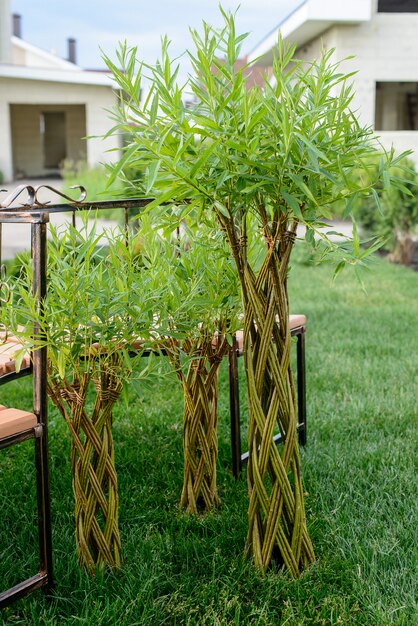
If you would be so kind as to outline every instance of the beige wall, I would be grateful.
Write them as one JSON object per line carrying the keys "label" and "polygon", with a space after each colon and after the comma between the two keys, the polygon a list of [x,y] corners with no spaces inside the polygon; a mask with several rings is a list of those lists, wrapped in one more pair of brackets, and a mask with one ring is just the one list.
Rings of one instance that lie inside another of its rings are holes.
{"label": "beige wall", "polygon": [[[363,124],[375,126],[376,82],[389,82],[393,81],[418,82],[418,14],[379,14],[375,13],[371,21],[360,25],[337,25],[327,31],[319,38],[298,49],[299,58],[313,59],[319,57],[322,44],[326,49],[335,48],[335,60],[342,60],[354,55],[354,59],[344,61],[343,68],[345,72],[358,71],[357,75],[353,78],[356,93],[351,107],[356,110]],[[418,160],[418,131],[379,131],[382,144],[389,149],[393,143],[398,152],[408,147],[414,150]]]}
{"label": "beige wall", "polygon": [[10,63],[11,59],[11,21],[10,4],[9,0],[0,0],[0,63]]}
{"label": "beige wall", "polygon": [[19,175],[25,177],[36,177],[52,173],[44,165],[44,151],[40,129],[40,122],[42,113],[55,112],[65,113],[66,129],[66,143],[67,151],[66,158],[74,160],[86,160],[86,141],[82,139],[86,134],[86,126],[85,105],[11,105],[10,109],[11,115],[12,141],[14,176]]}
{"label": "beige wall", "polygon": [[[32,105],[38,112],[48,107],[59,107],[61,111],[63,106],[74,105],[78,107],[85,107],[85,128],[82,135],[99,137],[80,142],[80,133],[70,139],[68,144],[75,153],[79,151],[81,144],[85,144],[84,150],[86,154],[88,165],[93,166],[99,163],[113,160],[117,157],[114,152],[108,154],[107,150],[120,147],[120,137],[111,137],[104,140],[100,138],[110,129],[112,123],[106,110],[111,109],[115,102],[115,97],[110,87],[39,81],[5,78],[0,78],[0,169],[4,175],[6,180],[11,180],[13,175],[13,161],[10,132],[11,124],[10,111],[19,111],[18,105]],[[28,147],[28,155],[23,162],[29,172],[29,166],[27,159],[29,154],[39,159],[39,148],[36,144],[35,133],[35,123],[33,119],[20,120],[18,127],[22,128],[21,124],[27,124],[32,143]],[[80,108],[77,119],[76,109],[72,109],[71,115],[68,119],[70,128],[79,128],[80,120]],[[21,141],[24,134],[17,126],[16,120],[14,120],[15,131],[20,135],[18,153],[21,156]]]}
{"label": "beige wall", "polygon": [[17,65],[25,65],[26,58],[26,54],[24,50],[16,46],[12,46],[11,58],[12,64]]}
{"label": "beige wall", "polygon": [[[6,102],[2,102],[0,97],[0,169],[1,175],[6,182],[12,179],[12,141],[11,136],[10,113],[8,104]],[[0,95],[1,93],[1,85],[0,87]]]}

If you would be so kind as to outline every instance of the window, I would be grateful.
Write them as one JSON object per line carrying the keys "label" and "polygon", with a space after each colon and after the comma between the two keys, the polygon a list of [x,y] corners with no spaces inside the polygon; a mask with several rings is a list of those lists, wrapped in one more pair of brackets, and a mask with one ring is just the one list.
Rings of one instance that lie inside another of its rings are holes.
{"label": "window", "polygon": [[375,116],[375,129],[385,131],[418,130],[418,82],[376,82],[376,89]]}
{"label": "window", "polygon": [[418,12],[418,0],[378,0],[378,13],[413,13]]}

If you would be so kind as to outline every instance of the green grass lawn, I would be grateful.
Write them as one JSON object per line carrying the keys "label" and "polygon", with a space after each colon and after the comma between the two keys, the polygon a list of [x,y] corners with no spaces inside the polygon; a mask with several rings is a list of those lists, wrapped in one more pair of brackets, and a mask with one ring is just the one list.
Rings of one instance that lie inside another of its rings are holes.
{"label": "green grass lawn", "polygon": [[[2,624],[42,625],[89,624],[96,626],[269,624],[275,625],[416,625],[416,530],[418,526],[414,465],[417,437],[417,352],[418,274],[378,259],[366,279],[367,294],[361,290],[352,274],[343,272],[336,283],[331,282],[331,267],[311,267],[294,262],[291,277],[292,311],[308,314],[307,359],[309,428],[307,448],[302,452],[308,521],[318,561],[296,581],[278,570],[261,579],[243,555],[246,530],[246,480],[234,481],[230,469],[227,378],[225,366],[221,374],[219,487],[223,505],[216,513],[200,518],[187,517],[177,506],[182,480],[181,420],[182,400],[177,380],[168,374],[162,381],[150,383],[140,399],[130,388],[128,408],[120,401],[113,419],[120,490],[120,519],[124,561],[123,570],[116,574],[99,574],[91,579],[78,568],[75,553],[68,435],[65,424],[52,407],[50,413],[51,475],[56,586],[49,600],[39,591],[1,612]],[[0,485],[0,579],[2,588],[36,571],[32,447],[31,441],[3,452],[0,457],[1,478]],[[0,388],[1,403],[23,408],[31,408],[31,380],[23,379]]]}

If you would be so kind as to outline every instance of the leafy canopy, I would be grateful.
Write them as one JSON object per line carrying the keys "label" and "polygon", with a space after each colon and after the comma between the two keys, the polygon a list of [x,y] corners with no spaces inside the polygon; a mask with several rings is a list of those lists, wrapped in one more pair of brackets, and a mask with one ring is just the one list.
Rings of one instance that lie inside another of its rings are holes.
{"label": "leafy canopy", "polygon": [[[139,355],[142,350],[157,349],[161,342],[168,338],[184,341],[198,336],[203,325],[211,337],[219,328],[220,321],[228,321],[229,329],[236,323],[240,310],[235,268],[225,249],[225,243],[220,235],[202,227],[190,247],[190,229],[182,237],[169,239],[154,229],[149,216],[143,214],[140,229],[135,233],[128,233],[119,227],[99,232],[87,215],[82,228],[78,230],[69,225],[59,230],[50,225],[51,235],[48,245],[47,293],[43,310],[39,310],[33,290],[33,269],[29,255],[22,255],[20,272],[8,279],[11,295],[11,301],[0,308],[0,321],[21,340],[22,348],[16,356],[18,367],[29,347],[36,349],[47,343],[52,373],[62,379],[104,366],[108,367],[115,353],[123,354],[123,363],[116,375],[126,379],[132,374],[132,347]],[[33,325],[39,324],[43,339],[33,345]],[[150,371],[145,365],[136,374],[142,377]]]}
{"label": "leafy canopy", "polygon": [[[117,374],[122,376],[133,371],[128,349],[140,336],[146,348],[154,338],[153,317],[164,285],[156,282],[149,273],[141,271],[138,256],[135,250],[135,239],[129,237],[119,228],[98,233],[94,223],[88,223],[87,215],[83,227],[78,230],[69,225],[64,229],[57,229],[50,225],[50,238],[48,245],[47,292],[42,311],[38,306],[33,290],[33,270],[30,258],[26,255],[21,257],[22,266],[19,274],[8,279],[12,297],[9,303],[0,309],[2,323],[18,337],[23,346],[17,359],[22,358],[28,347],[36,349],[46,344],[53,374],[62,378],[76,376],[93,367],[99,369],[102,365],[110,362],[116,351],[124,354],[124,365]],[[33,346],[33,327],[35,323],[39,325],[43,339]]]}
{"label": "leafy canopy", "polygon": [[[110,132],[122,132],[127,140],[122,159],[113,167],[110,184],[128,164],[145,170],[144,181],[138,185],[138,193],[156,194],[155,206],[167,201],[190,201],[183,205],[183,216],[197,210],[199,220],[205,219],[213,211],[222,224],[228,219],[239,232],[243,227],[243,217],[253,215],[253,232],[262,224],[272,230],[279,219],[306,224],[307,240],[314,244],[313,233],[325,218],[332,217],[332,204],[344,202],[348,212],[359,196],[375,195],[374,187],[383,175],[389,180],[389,167],[400,160],[391,153],[384,155],[378,170],[369,171],[370,158],[380,150],[370,128],[363,128],[350,108],[353,96],[350,74],[344,73],[340,64],[332,62],[332,51],[324,51],[318,61],[303,64],[294,58],[294,47],[286,46],[279,38],[273,63],[272,80],[266,82],[263,89],[248,86],[244,68],[236,69],[236,64],[245,35],[236,35],[234,16],[221,10],[225,26],[218,31],[204,22],[202,32],[191,30],[194,49],[187,52],[194,71],[184,85],[178,85],[179,63],[170,59],[168,38],[162,40],[161,58],[153,66],[137,61],[137,48],[130,49],[123,43],[116,54],[120,68],[107,57],[107,63],[118,86],[124,94],[113,114],[116,124]],[[150,81],[150,90],[144,102],[139,98],[144,77]],[[349,175],[354,169],[367,172],[367,176],[360,178]],[[169,213],[164,207],[162,214],[166,217]],[[246,65],[250,70],[255,60]]]}

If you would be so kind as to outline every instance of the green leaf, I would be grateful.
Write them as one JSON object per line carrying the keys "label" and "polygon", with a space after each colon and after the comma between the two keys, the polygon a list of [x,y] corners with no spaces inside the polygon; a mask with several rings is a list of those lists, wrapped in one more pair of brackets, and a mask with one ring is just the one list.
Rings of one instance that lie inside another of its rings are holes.
{"label": "green leaf", "polygon": [[214,204],[215,207],[224,217],[229,218],[231,217],[230,213],[226,206],[218,201],[215,201]]}
{"label": "green leaf", "polygon": [[111,174],[107,182],[107,187],[109,187],[116,179],[118,177],[125,166],[131,160],[133,156],[138,150],[138,146],[136,143],[129,146],[125,149],[122,157],[114,166]]}
{"label": "green leaf", "polygon": [[294,132],[295,136],[307,146],[311,151],[314,155],[322,160],[326,163],[330,163],[329,159],[327,157],[324,152],[320,150],[317,146],[313,144],[313,142],[309,140],[307,136],[297,131]]}
{"label": "green leaf", "polygon": [[148,195],[151,190],[152,190],[160,168],[161,162],[160,160],[157,160],[148,166],[146,173],[146,181],[147,181],[146,185],[145,194]]}
{"label": "green leaf", "polygon": [[303,180],[301,176],[291,173],[287,174],[296,185],[305,195],[307,199],[311,201],[314,206],[318,206],[318,204],[317,200],[313,195],[311,191],[304,181]]}
{"label": "green leaf", "polygon": [[293,212],[299,219],[303,219],[299,201],[296,197],[282,190],[281,194],[286,203]]}
{"label": "green leaf", "polygon": [[65,379],[66,367],[66,355],[64,351],[60,350],[57,355],[57,366],[59,377],[63,380]]}
{"label": "green leaf", "polygon": [[335,268],[333,276],[334,281],[345,267],[346,266],[346,262],[343,260],[339,262]]}
{"label": "green leaf", "polygon": [[311,228],[307,228],[305,234],[305,239],[308,244],[313,247],[315,247],[315,237],[314,232]]}
{"label": "green leaf", "polygon": [[22,347],[22,348],[18,350],[18,352],[14,354],[15,362],[15,368],[17,373],[21,372],[20,371],[23,360],[28,353],[27,351],[27,347]]}
{"label": "green leaf", "polygon": [[371,191],[371,192],[375,201],[377,209],[378,209],[380,214],[383,215],[383,212],[379,196],[377,193],[377,192],[372,186]]}
{"label": "green leaf", "polygon": [[390,176],[388,171],[387,170],[383,170],[382,176],[383,176],[384,189],[387,190],[390,188],[391,182]]}
{"label": "green leaf", "polygon": [[346,219],[351,215],[354,207],[355,207],[358,200],[359,196],[358,192],[356,192],[351,196],[350,196],[347,203],[343,213],[343,218]]}
{"label": "green leaf", "polygon": [[353,236],[353,249],[356,257],[358,257],[360,252],[360,242],[357,224],[355,220],[353,219],[352,218],[353,232],[352,230]]}

